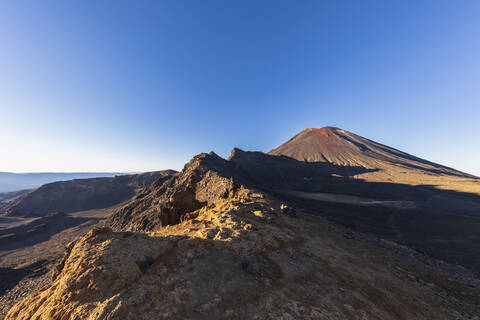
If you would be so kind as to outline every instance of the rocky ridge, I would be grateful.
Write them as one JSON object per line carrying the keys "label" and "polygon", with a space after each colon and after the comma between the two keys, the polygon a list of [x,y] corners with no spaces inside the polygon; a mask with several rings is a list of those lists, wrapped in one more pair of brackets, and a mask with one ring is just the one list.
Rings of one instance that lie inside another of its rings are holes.
{"label": "rocky ridge", "polygon": [[14,306],[5,319],[303,319],[472,319],[479,311],[480,283],[473,275],[465,271],[455,273],[446,267],[406,248],[368,238],[297,211],[286,210],[287,206],[261,192],[241,187],[193,212],[181,222],[149,233],[115,232],[108,228],[95,228],[79,241],[68,245],[66,255],[54,270],[51,284]]}
{"label": "rocky ridge", "polygon": [[212,152],[208,154],[204,153],[196,156],[186,164],[183,170],[178,174],[165,181],[158,181],[149,188],[139,193],[117,211],[111,218],[111,225],[114,230],[139,231],[150,231],[163,226],[179,223],[185,215],[211,203],[221,197],[227,196],[229,191],[234,188],[232,176],[236,176],[237,181],[247,182],[247,178],[236,170],[235,165]]}
{"label": "rocky ridge", "polygon": [[[224,159],[212,152],[208,154],[204,153],[194,157],[178,174],[164,181],[158,181],[132,198],[113,214],[110,219],[110,226],[117,231],[148,232],[181,222],[186,215],[220,198],[227,196],[236,185],[241,185],[268,193],[280,199],[293,203],[311,213],[321,215],[339,223],[381,237],[417,247],[438,258],[464,265],[476,270],[480,267],[480,260],[475,253],[479,247],[477,227],[480,221],[474,211],[480,209],[480,198],[471,194],[453,193],[427,186],[366,181],[356,177],[378,173],[373,169],[367,169],[363,167],[348,167],[329,163],[300,161],[284,156],[277,156],[256,152],[248,152],[235,148],[228,159]],[[353,196],[372,204],[362,205],[329,203],[330,199]],[[327,201],[314,201],[320,195],[326,195]],[[448,179],[448,175],[433,175],[435,179],[443,178]],[[306,195],[312,198],[307,200]]]}
{"label": "rocky ridge", "polygon": [[[111,218],[111,225],[114,230],[139,231],[150,231],[163,226],[179,223],[185,215],[213,202],[218,199],[229,195],[236,186],[243,185],[268,190],[280,188],[291,188],[302,189],[314,187],[326,179],[341,179],[352,175],[352,169],[345,170],[344,167],[326,164],[313,164],[300,162],[286,157],[271,156],[260,152],[246,152],[235,147],[228,159],[224,159],[212,152],[199,154],[186,164],[182,171],[169,179],[164,181],[160,180],[136,195],[119,209]],[[366,171],[362,167],[356,173]],[[309,180],[304,179],[309,176]]]}

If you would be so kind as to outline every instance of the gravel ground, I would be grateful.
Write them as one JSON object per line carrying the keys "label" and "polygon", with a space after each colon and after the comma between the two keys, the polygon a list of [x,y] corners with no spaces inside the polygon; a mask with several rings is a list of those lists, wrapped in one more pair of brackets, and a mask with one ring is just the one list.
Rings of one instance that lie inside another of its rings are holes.
{"label": "gravel ground", "polygon": [[45,271],[42,275],[33,275],[25,277],[12,288],[6,291],[0,298],[0,319],[3,319],[10,308],[17,302],[21,300],[34,291],[38,290],[46,285],[50,283],[50,272]]}
{"label": "gravel ground", "polygon": [[[63,230],[53,235],[46,241],[41,241],[32,245],[21,246],[17,249],[9,250],[7,246],[0,246],[0,320],[3,319],[10,308],[29,294],[41,288],[50,282],[51,275],[49,271],[59,260],[63,256],[65,245],[71,241],[82,236],[95,225],[103,224],[103,220],[111,214],[114,207],[105,209],[85,211],[68,214],[74,218],[81,218],[86,219],[84,223]],[[20,239],[15,238],[11,240],[20,243]],[[41,228],[38,232],[42,232]]]}

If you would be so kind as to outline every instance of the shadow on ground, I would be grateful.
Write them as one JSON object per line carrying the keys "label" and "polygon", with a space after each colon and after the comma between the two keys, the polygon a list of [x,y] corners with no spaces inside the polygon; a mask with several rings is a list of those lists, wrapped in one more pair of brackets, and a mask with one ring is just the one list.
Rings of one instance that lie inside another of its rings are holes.
{"label": "shadow on ground", "polygon": [[89,221],[94,221],[96,222],[102,219],[96,218],[73,217],[63,213],[57,213],[37,219],[19,226],[17,226],[0,230],[0,251],[6,251],[19,249],[31,246],[48,240],[53,236],[63,230],[77,226]]}
{"label": "shadow on ground", "polygon": [[[257,152],[245,152],[236,149],[229,159],[235,164],[237,171],[243,174],[245,181],[256,187],[275,194],[277,198],[303,209],[307,212],[325,217],[332,221],[356,230],[411,246],[432,256],[456,264],[460,264],[480,273],[480,198],[477,194],[438,189],[433,185],[422,185],[416,186],[396,183],[368,182],[352,176],[363,173],[376,171],[358,167],[338,166],[322,162],[305,162],[282,156],[272,156]],[[377,204],[365,205],[330,202],[289,195],[278,191],[296,191],[356,196],[378,200],[405,201],[413,202],[413,206],[405,208],[394,208]]]}
{"label": "shadow on ground", "polygon": [[32,277],[32,278],[40,276],[48,272],[47,264],[49,263],[45,260],[40,260],[38,261],[20,268],[0,268],[0,296],[13,287],[25,277]]}

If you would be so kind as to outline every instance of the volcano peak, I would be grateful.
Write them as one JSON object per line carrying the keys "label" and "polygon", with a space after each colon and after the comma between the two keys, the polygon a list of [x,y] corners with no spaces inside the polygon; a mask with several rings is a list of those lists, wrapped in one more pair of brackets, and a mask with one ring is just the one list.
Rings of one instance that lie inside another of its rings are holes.
{"label": "volcano peak", "polygon": [[345,130],[335,127],[327,126],[320,128],[309,128],[305,129],[283,144],[269,152],[270,155],[283,155],[300,161],[311,162],[325,162],[341,166],[348,166],[363,167],[369,169],[376,169],[384,173],[392,170],[420,174],[427,172],[437,174],[443,174],[460,176],[464,177],[469,175],[419,158],[398,150],[365,138]]}

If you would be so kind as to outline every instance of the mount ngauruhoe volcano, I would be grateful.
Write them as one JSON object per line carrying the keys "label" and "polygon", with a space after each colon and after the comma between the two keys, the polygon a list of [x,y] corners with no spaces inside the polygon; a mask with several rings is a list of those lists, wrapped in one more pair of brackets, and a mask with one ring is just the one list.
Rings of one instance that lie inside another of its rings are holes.
{"label": "mount ngauruhoe volcano", "polygon": [[367,181],[402,183],[417,185],[434,185],[440,188],[480,193],[477,177],[422,159],[362,137],[342,129],[331,127],[325,127],[320,129],[312,128],[303,130],[285,143],[268,153],[272,155],[283,155],[300,161],[311,162],[321,162],[339,166],[355,168],[361,167],[369,170],[357,177]]}
{"label": "mount ngauruhoe volcano", "polygon": [[389,170],[394,166],[414,169],[435,174],[442,174],[453,175],[463,177],[473,177],[469,175],[413,156],[403,152],[375,142],[338,128],[332,127],[325,127],[320,129],[312,128],[304,130],[285,143],[268,153],[272,155],[284,155],[301,161],[314,162],[325,162],[340,166],[363,167],[369,169]]}
{"label": "mount ngauruhoe volcano", "polygon": [[67,245],[65,255],[52,270],[51,277],[40,290],[30,290],[28,296],[14,305],[5,319],[325,319],[478,319],[480,306],[480,178],[421,159],[337,128],[328,127],[320,129],[306,129],[268,154],[234,149],[227,160],[212,152],[197,155],[178,173],[162,177],[114,208],[103,226],[97,226],[85,235]]}

